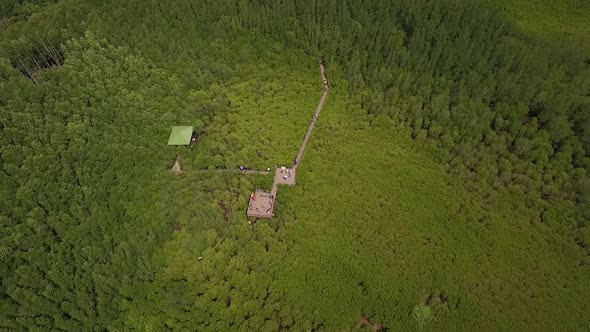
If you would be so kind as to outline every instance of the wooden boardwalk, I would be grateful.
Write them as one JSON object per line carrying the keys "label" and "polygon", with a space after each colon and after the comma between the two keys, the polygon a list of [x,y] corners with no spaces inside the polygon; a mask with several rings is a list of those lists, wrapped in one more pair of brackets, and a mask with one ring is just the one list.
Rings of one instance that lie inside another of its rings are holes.
{"label": "wooden boardwalk", "polygon": [[218,169],[211,170],[207,169],[196,170],[200,173],[209,172],[232,173],[267,175],[274,173],[274,181],[270,192],[258,190],[251,195],[247,212],[248,217],[259,218],[272,218],[274,215],[274,204],[277,194],[279,185],[296,185],[296,180],[297,170],[300,165],[308,143],[315,128],[319,117],[329,92],[329,85],[325,70],[324,62],[320,59],[320,69],[324,85],[324,90],[317,107],[313,115],[307,131],[299,150],[294,160],[294,164],[289,168],[285,167],[278,167],[273,170],[260,170]]}
{"label": "wooden boardwalk", "polygon": [[247,174],[268,175],[273,173],[273,171],[272,170],[268,171],[260,170],[248,170],[230,169],[224,168],[222,169],[201,169],[195,170],[195,172],[200,173],[214,172],[225,173],[236,173]]}
{"label": "wooden boardwalk", "polygon": [[[256,195],[263,195],[266,197],[267,192],[258,191],[250,197],[249,205],[247,213],[248,217],[261,218],[272,218],[274,215],[274,203],[276,199],[279,185],[296,185],[296,178],[297,170],[300,164],[310,138],[317,123],[320,114],[322,110],[329,91],[329,86],[325,71],[324,61],[320,60],[320,69],[324,85],[324,90],[320,100],[307,131],[301,146],[291,168],[280,167],[275,169],[275,175],[272,188],[268,194],[268,198],[270,203],[269,210],[265,210],[264,213],[260,213],[260,209],[256,207],[259,203],[256,203]],[[251,173],[264,174],[271,173],[264,171],[250,171]]]}
{"label": "wooden boardwalk", "polygon": [[320,68],[324,84],[324,91],[314,114],[303,142],[296,157],[295,162],[292,169],[296,170],[300,163],[303,156],[309,140],[316,125],[319,116],[322,110],[329,91],[329,87],[327,79],[325,72],[325,68],[323,63],[324,62],[320,61]]}

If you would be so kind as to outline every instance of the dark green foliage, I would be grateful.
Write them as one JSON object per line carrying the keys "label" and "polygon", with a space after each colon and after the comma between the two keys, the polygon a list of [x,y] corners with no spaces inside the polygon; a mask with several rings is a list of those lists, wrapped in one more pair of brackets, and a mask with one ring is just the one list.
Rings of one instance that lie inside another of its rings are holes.
{"label": "dark green foliage", "polygon": [[34,13],[41,11],[43,7],[53,3],[57,2],[57,0],[5,0],[0,3],[0,19],[11,21],[12,20],[22,20],[27,18]]}
{"label": "dark green foliage", "polygon": [[[7,2],[1,6],[0,81],[0,328],[11,330],[337,330],[358,329],[361,316],[392,329],[479,330],[584,330],[587,326],[590,255],[590,68],[586,51],[552,39],[531,38],[482,3],[458,1],[305,1],[99,1],[66,0]],[[298,175],[298,187],[280,189],[275,220],[248,225],[245,218],[248,195],[256,188],[269,188],[272,178],[231,172],[242,164],[259,170],[292,162],[323,89],[316,56],[324,56],[332,89]],[[168,148],[165,141],[172,125],[194,125],[203,137],[192,147]],[[174,176],[168,171],[178,155],[184,173]]]}

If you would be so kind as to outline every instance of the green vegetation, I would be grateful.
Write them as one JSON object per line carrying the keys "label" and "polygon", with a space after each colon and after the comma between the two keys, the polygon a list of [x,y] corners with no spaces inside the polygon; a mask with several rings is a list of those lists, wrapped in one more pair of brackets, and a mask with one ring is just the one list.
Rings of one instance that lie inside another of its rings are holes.
{"label": "green vegetation", "polygon": [[[361,317],[394,330],[585,330],[590,324],[590,224],[590,59],[584,48],[551,46],[543,30],[518,31],[486,2],[435,1],[251,1],[105,1],[63,0],[6,3],[1,9],[0,70],[0,328],[8,330],[299,330],[362,330]],[[324,56],[332,89],[298,173],[298,186],[279,188],[275,219],[246,223],[248,194],[257,188],[270,188],[272,177],[225,171],[244,165],[257,169],[292,163],[323,89],[316,57]],[[171,126],[190,125],[203,135],[195,146],[166,146]],[[173,176],[169,170],[178,155],[184,172]]]}
{"label": "green vegetation", "polygon": [[504,12],[526,31],[540,38],[550,38],[556,40],[561,40],[571,44],[585,48],[590,50],[590,2],[581,0],[524,0],[519,1],[505,0],[489,0],[491,3]]}
{"label": "green vegetation", "polygon": [[418,306],[414,307],[413,314],[414,317],[420,326],[424,326],[432,317],[432,313],[430,307],[425,305],[416,305]]}

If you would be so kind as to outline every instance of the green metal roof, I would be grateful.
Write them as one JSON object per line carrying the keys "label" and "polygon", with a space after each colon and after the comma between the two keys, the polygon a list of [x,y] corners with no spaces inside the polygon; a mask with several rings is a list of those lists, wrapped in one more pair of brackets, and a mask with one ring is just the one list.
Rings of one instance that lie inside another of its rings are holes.
{"label": "green metal roof", "polygon": [[193,126],[174,126],[172,128],[168,142],[168,145],[189,145],[190,143],[193,131]]}

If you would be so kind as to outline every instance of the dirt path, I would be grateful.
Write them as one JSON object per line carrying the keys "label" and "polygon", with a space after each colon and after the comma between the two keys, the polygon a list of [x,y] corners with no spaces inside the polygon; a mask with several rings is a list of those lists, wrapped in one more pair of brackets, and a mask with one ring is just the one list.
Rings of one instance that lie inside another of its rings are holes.
{"label": "dirt path", "polygon": [[200,169],[195,171],[198,172],[202,173],[209,172],[230,173],[255,174],[262,175],[268,175],[273,173],[272,171],[252,170],[242,170],[244,171],[237,169],[215,169],[211,170],[207,169]]}

